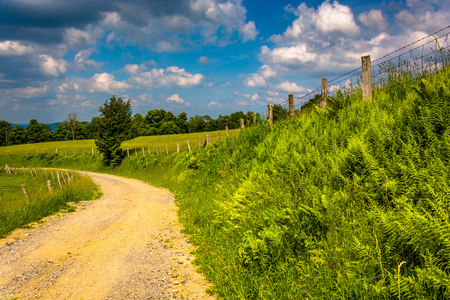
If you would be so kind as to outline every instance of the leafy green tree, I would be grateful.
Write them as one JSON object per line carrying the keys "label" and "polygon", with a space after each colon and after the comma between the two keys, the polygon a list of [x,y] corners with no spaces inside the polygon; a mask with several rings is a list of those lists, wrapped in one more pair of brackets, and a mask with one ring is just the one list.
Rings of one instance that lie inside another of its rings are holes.
{"label": "leafy green tree", "polygon": [[161,125],[160,130],[161,134],[166,135],[171,134],[175,134],[180,133],[181,130],[180,129],[173,121],[170,121],[166,122]]}
{"label": "leafy green tree", "polygon": [[90,123],[86,123],[85,131],[86,137],[86,138],[91,139],[98,139],[99,137],[99,131],[100,117],[93,117]]}
{"label": "leafy green tree", "polygon": [[289,112],[288,109],[279,104],[275,104],[273,107],[273,120],[274,122],[277,121],[284,119],[285,119],[289,116]]}
{"label": "leafy green tree", "polygon": [[189,131],[188,124],[188,120],[187,115],[184,111],[177,116],[176,124],[180,130],[180,133],[186,133]]}
{"label": "leafy green tree", "polygon": [[231,113],[229,119],[231,128],[240,128],[240,118],[245,119],[245,116],[243,112],[241,111],[237,111],[239,112]]}
{"label": "leafy green tree", "polygon": [[54,141],[63,141],[70,140],[71,138],[71,132],[70,127],[68,123],[58,123],[56,128],[53,134],[53,137]]}
{"label": "leafy green tree", "polygon": [[26,129],[27,135],[27,142],[30,143],[47,142],[52,140],[52,132],[50,126],[47,124],[40,123],[35,119],[31,119]]}
{"label": "leafy green tree", "polygon": [[110,99],[105,101],[104,105],[99,108],[100,115],[99,126],[99,136],[95,143],[100,153],[103,153],[103,162],[108,166],[114,167],[120,165],[124,156],[121,147],[121,142],[127,139],[131,136],[130,132],[132,123],[131,115],[132,113],[131,108],[131,104],[129,100],[125,101],[121,97],[117,98],[113,95]]}
{"label": "leafy green tree", "polygon": [[11,124],[9,122],[2,120],[0,120],[0,146],[8,146],[9,144],[9,137],[11,128]]}
{"label": "leafy green tree", "polygon": [[16,125],[11,129],[10,134],[10,145],[18,145],[27,143],[27,134],[24,127],[17,125]]}
{"label": "leafy green tree", "polygon": [[202,116],[196,115],[194,117],[190,117],[188,124],[188,128],[190,133],[199,132],[205,131],[206,123]]}

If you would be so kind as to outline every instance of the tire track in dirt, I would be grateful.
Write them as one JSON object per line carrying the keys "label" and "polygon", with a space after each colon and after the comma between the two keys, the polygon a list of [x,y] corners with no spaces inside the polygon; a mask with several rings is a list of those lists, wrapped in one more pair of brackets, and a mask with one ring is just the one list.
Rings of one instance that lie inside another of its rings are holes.
{"label": "tire track in dirt", "polygon": [[92,177],[95,182],[100,185],[104,194],[99,200],[79,202],[77,211],[48,218],[44,224],[33,229],[15,231],[7,238],[0,240],[0,299],[175,299],[183,297],[191,299],[210,299],[215,298],[204,291],[209,287],[203,277],[197,273],[191,263],[193,258],[190,253],[193,249],[185,236],[180,233],[181,227],[178,222],[173,194],[163,189],[154,187],[137,180],[103,174],[80,172]]}

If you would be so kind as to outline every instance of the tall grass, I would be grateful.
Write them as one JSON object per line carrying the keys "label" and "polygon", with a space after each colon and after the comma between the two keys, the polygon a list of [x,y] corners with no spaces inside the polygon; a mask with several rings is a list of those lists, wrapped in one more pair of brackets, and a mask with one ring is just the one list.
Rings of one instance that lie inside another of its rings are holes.
{"label": "tall grass", "polygon": [[[7,174],[4,172],[0,172],[0,237],[4,237],[16,228],[20,227],[49,215],[53,214],[67,207],[67,202],[78,202],[84,200],[91,200],[95,198],[99,195],[98,188],[90,178],[77,174],[73,183],[68,184],[63,182],[64,186],[62,192],[56,179],[52,180],[51,171],[48,171],[49,178],[53,181],[53,194],[51,194],[47,187],[47,178],[39,176],[31,177],[31,174],[24,175],[20,169],[17,175]],[[22,183],[26,185],[30,198],[26,199],[21,187]]]}

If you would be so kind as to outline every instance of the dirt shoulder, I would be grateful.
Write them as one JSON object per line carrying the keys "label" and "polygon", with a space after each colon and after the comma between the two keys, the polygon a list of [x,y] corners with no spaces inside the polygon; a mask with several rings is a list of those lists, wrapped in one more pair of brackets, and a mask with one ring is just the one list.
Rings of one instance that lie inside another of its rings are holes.
{"label": "dirt shoulder", "polygon": [[12,233],[9,237],[0,240],[0,299],[176,299],[180,298],[197,299],[210,299],[214,298],[205,292],[208,286],[203,277],[197,273],[191,263],[194,258],[190,253],[193,249],[184,235],[180,233],[181,227],[178,222],[173,194],[165,190],[151,186],[140,181],[110,175],[82,172],[91,177],[100,186],[104,194],[100,199],[93,201],[79,202],[77,211],[52,217],[33,229],[19,230]]}

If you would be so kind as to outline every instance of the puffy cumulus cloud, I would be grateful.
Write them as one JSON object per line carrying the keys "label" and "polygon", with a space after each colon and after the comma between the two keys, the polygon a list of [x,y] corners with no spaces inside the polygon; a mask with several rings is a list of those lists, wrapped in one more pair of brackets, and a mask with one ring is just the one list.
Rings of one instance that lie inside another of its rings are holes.
{"label": "puffy cumulus cloud", "polygon": [[253,21],[249,21],[249,22],[240,27],[239,33],[243,42],[251,41],[255,40],[259,32],[256,28],[256,26],[254,22]]}
{"label": "puffy cumulus cloud", "polygon": [[54,59],[54,58],[50,56],[45,54],[41,54],[40,56],[39,54],[40,62],[40,66],[44,74],[51,75],[51,76],[58,77],[65,74],[67,71],[66,65],[68,64],[62,59]]}
{"label": "puffy cumulus cloud", "polygon": [[103,93],[114,94],[118,92],[122,92],[132,87],[131,85],[125,82],[121,81],[116,81],[114,75],[107,73],[102,73],[98,74],[94,74],[93,78],[87,80],[83,80],[87,86],[90,93]]}
{"label": "puffy cumulus cloud", "polygon": [[306,88],[299,86],[294,82],[285,81],[285,82],[280,83],[274,87],[278,90],[290,93],[304,93],[309,91]]}
{"label": "puffy cumulus cloud", "polygon": [[244,85],[248,86],[249,87],[265,87],[267,84],[267,79],[274,77],[277,75],[276,71],[271,68],[271,67],[267,65],[264,65],[260,68],[258,73],[252,73],[246,76],[244,80]]}
{"label": "puffy cumulus cloud", "polygon": [[166,87],[177,87],[186,88],[198,86],[202,84],[204,80],[204,76],[201,74],[192,74],[185,71],[185,69],[174,66],[169,67],[165,69],[160,69],[154,68],[150,71],[146,72],[138,68],[134,65],[128,65],[125,69],[125,71],[132,70],[132,72],[129,72],[130,77],[128,81],[129,83],[138,85],[139,87],[151,89],[155,88]]}
{"label": "puffy cumulus cloud", "polygon": [[103,64],[104,63],[97,62],[94,60],[90,60],[89,57],[93,53],[94,49],[86,49],[88,50],[83,50],[79,52],[75,55],[74,60],[75,68],[81,71],[83,71],[91,69],[98,70]]}
{"label": "puffy cumulus cloud", "polygon": [[241,40],[245,42],[254,40],[259,33],[253,21],[246,21],[246,10],[239,0],[173,0],[161,2],[135,0],[117,4],[117,10],[104,12],[104,18],[102,22],[103,28],[113,32],[108,37],[109,42],[115,42],[136,43],[153,49],[159,52],[182,50],[185,44],[190,44],[189,37],[201,35],[201,44],[215,44],[226,45],[233,37],[233,33],[237,32]]}
{"label": "puffy cumulus cloud", "polygon": [[247,76],[244,80],[244,84],[249,87],[262,87],[266,86],[266,81],[264,77],[260,74],[256,73],[254,73],[247,75]]}
{"label": "puffy cumulus cloud", "polygon": [[384,17],[381,10],[372,9],[368,12],[364,12],[362,13],[358,16],[358,20],[365,26],[379,31],[385,30],[387,27],[387,21]]}
{"label": "puffy cumulus cloud", "polygon": [[6,55],[4,56],[15,55],[19,56],[23,55],[35,53],[34,48],[28,45],[25,45],[18,41],[12,41],[8,40],[6,41],[0,42],[0,55]]}
{"label": "puffy cumulus cloud", "polygon": [[72,27],[64,29],[64,42],[68,45],[73,49],[78,50],[85,49],[89,45],[95,44],[96,40],[102,36],[104,32],[100,28],[92,26],[88,26],[87,30],[83,30]]}
{"label": "puffy cumulus cloud", "polygon": [[190,103],[184,101],[179,95],[180,94],[174,94],[166,98],[166,102],[175,104],[182,105],[190,106]]}
{"label": "puffy cumulus cloud", "polygon": [[[374,9],[360,14],[357,19],[367,30],[361,31],[355,21],[351,8],[336,1],[332,2],[326,0],[316,9],[303,3],[297,7],[287,6],[286,10],[298,16],[283,34],[274,35],[269,39],[276,44],[270,48],[265,45],[260,48],[260,61],[280,74],[287,72],[292,73],[301,71],[305,74],[318,75],[330,75],[342,73],[360,66],[362,56],[370,54],[373,60],[428,35],[427,32],[439,29],[445,24],[444,19],[449,19],[450,5],[442,0],[419,1],[409,0],[406,5],[402,7],[392,20],[396,22],[395,26],[391,26],[382,11]],[[432,19],[439,22],[431,22]],[[389,28],[389,33],[385,32]]]}
{"label": "puffy cumulus cloud", "polygon": [[341,5],[337,0],[332,3],[328,0],[327,0],[319,6],[317,10],[309,7],[304,3],[301,3],[296,9],[289,5],[285,9],[291,12],[298,16],[282,35],[275,35],[270,38],[273,41],[277,43],[282,42],[287,42],[291,40],[300,40],[305,39],[322,40],[336,39],[342,36],[354,36],[361,32],[354,19],[354,16],[350,7],[345,5]]}
{"label": "puffy cumulus cloud", "polygon": [[314,15],[315,25],[317,29],[323,33],[329,34],[338,33],[346,35],[355,35],[359,33],[359,28],[355,23],[353,14],[349,6],[339,4],[338,1],[334,1],[332,4],[328,1],[324,1],[318,9],[316,14]]}

